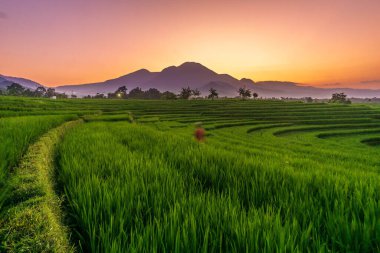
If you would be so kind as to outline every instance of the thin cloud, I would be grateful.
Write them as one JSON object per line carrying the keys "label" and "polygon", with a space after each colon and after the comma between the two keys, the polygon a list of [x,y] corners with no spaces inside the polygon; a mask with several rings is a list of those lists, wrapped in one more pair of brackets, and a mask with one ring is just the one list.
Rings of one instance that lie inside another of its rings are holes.
{"label": "thin cloud", "polygon": [[335,83],[330,83],[318,85],[320,87],[337,87],[342,86],[342,83],[337,82]]}
{"label": "thin cloud", "polygon": [[363,81],[360,83],[364,84],[379,83],[380,83],[380,80],[365,80],[367,81]]}

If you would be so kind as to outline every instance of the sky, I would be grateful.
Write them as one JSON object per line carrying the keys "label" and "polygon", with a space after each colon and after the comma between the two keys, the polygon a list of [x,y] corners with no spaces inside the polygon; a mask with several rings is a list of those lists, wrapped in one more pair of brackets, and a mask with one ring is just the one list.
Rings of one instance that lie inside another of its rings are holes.
{"label": "sky", "polygon": [[97,82],[117,77],[142,68],[159,71],[168,66],[180,64],[187,61],[198,62],[219,73],[228,73],[237,78],[250,78],[256,81],[269,80],[291,81],[323,87],[346,86],[361,88],[380,88],[380,0],[374,0],[216,0],[0,0],[0,74],[28,78],[49,86]]}

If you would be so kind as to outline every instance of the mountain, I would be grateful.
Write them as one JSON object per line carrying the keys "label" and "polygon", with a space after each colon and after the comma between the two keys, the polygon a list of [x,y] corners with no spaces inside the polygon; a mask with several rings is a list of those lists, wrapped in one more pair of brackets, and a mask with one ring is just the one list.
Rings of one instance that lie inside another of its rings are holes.
{"label": "mountain", "polygon": [[132,73],[113,79],[102,82],[86,84],[72,85],[60,86],[56,87],[56,91],[62,93],[71,94],[73,93],[80,96],[90,95],[94,95],[97,93],[103,93],[105,94],[116,91],[120,86],[126,86],[130,90],[138,86],[142,88],[148,88],[142,84],[154,78],[157,74],[157,73],[149,71],[145,69],[141,69]]}
{"label": "mountain", "polygon": [[[285,97],[300,98],[309,96],[315,98],[330,98],[332,93],[341,92],[347,93],[348,97],[367,98],[380,97],[380,89],[363,89],[341,88],[319,88],[291,82],[273,81],[266,81],[256,82],[250,79],[244,78],[239,80],[227,74],[219,74],[198,63],[192,62],[186,62],[181,65],[168,67],[159,72],[153,72],[143,69],[112,79],[101,82],[85,84],[67,85],[55,87],[57,92],[69,94],[75,94],[79,96],[92,95],[99,93],[107,94],[116,90],[121,86],[125,86],[130,90],[136,87],[144,89],[155,88],[161,91],[171,91],[177,93],[184,87],[189,87],[200,90],[203,96],[207,95],[210,88],[215,88],[220,96],[234,97],[238,95],[237,90],[241,87],[245,87],[250,89],[259,94],[259,97],[267,98],[276,97]],[[30,80],[21,78],[2,76],[0,74],[0,88],[5,87],[11,83],[8,82],[17,82],[32,89],[42,85]]]}
{"label": "mountain", "polygon": [[258,82],[245,78],[239,80],[227,74],[219,74],[198,63],[192,62],[186,62],[179,66],[171,66],[164,69],[160,72],[153,72],[143,69],[137,71],[120,77],[102,82],[76,85],[69,85],[56,87],[57,91],[69,94],[74,93],[80,96],[89,95],[94,95],[97,93],[105,93],[113,92],[119,87],[124,85],[130,90],[138,86],[143,89],[155,88],[163,92],[168,90],[176,93],[180,91],[182,87],[187,87],[196,88],[202,92],[202,95],[207,95],[210,88],[215,88],[220,96],[237,97],[237,90],[241,87],[246,87],[251,89],[258,93],[260,97],[289,97],[298,98],[310,96],[317,98],[330,98],[332,93],[339,92],[344,92],[350,97],[380,97],[380,90],[337,88],[319,88],[297,84],[292,82],[270,81]]}
{"label": "mountain", "polygon": [[13,83],[17,83],[21,85],[27,89],[35,90],[37,87],[44,86],[40,84],[31,80],[23,78],[0,75],[0,89],[5,89],[10,85]]}
{"label": "mountain", "polygon": [[291,82],[271,81],[264,81],[262,82],[256,82],[255,85],[258,88],[262,88],[263,93],[258,92],[260,96],[262,94],[266,97],[285,97],[300,98],[304,97],[323,98],[330,98],[332,93],[339,93],[343,92],[349,97],[363,98],[367,98],[380,97],[380,89],[363,89],[341,88],[320,88],[309,86],[307,86]]}
{"label": "mountain", "polygon": [[220,94],[227,95],[231,94],[230,90],[233,88],[234,92],[241,86],[240,81],[226,74],[218,74],[202,65],[198,63],[191,62],[187,62],[179,66],[171,66],[164,69],[160,72],[151,72],[145,69],[139,70],[124,76],[102,82],[96,83],[77,85],[69,85],[56,87],[56,91],[69,93],[73,92],[79,95],[114,92],[119,87],[124,85],[130,90],[138,86],[143,89],[155,88],[161,91],[166,91],[179,92],[183,86],[184,87],[198,88],[202,91],[206,91],[202,87],[212,82],[221,82],[229,84],[229,85],[226,89],[220,90]]}
{"label": "mountain", "polygon": [[7,87],[8,86],[12,84],[12,83],[13,82],[9,81],[1,76],[0,77],[0,90],[5,90]]}

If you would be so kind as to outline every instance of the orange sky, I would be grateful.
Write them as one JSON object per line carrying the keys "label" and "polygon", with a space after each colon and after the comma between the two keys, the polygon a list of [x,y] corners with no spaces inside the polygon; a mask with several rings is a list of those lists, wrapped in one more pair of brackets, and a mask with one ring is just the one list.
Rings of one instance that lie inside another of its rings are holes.
{"label": "orange sky", "polygon": [[25,77],[47,85],[73,84],[100,81],[116,77],[144,67],[154,72],[170,65],[178,65],[186,61],[196,61],[220,73],[228,73],[238,78],[247,77],[256,81],[263,80],[284,80],[321,85],[336,83],[352,83],[359,88],[372,87],[374,83],[359,83],[368,80],[379,80],[378,88],[380,88],[380,0],[328,0],[318,1],[296,0],[114,0],[62,0],[58,1],[44,0],[0,0],[0,74]]}

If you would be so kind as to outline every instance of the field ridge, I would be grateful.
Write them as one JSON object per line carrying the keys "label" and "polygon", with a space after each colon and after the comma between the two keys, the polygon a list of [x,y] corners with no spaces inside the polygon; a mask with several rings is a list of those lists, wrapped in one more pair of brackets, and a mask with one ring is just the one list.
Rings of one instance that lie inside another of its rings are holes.
{"label": "field ridge", "polygon": [[6,211],[2,220],[0,220],[0,250],[7,252],[74,252],[74,247],[70,244],[68,230],[62,223],[62,214],[60,210],[62,199],[55,194],[54,165],[56,147],[66,132],[82,122],[82,120],[76,120],[67,122],[47,132],[36,142],[28,147],[28,150],[20,162],[20,165],[14,169],[10,176],[10,188],[11,194],[6,202]]}

